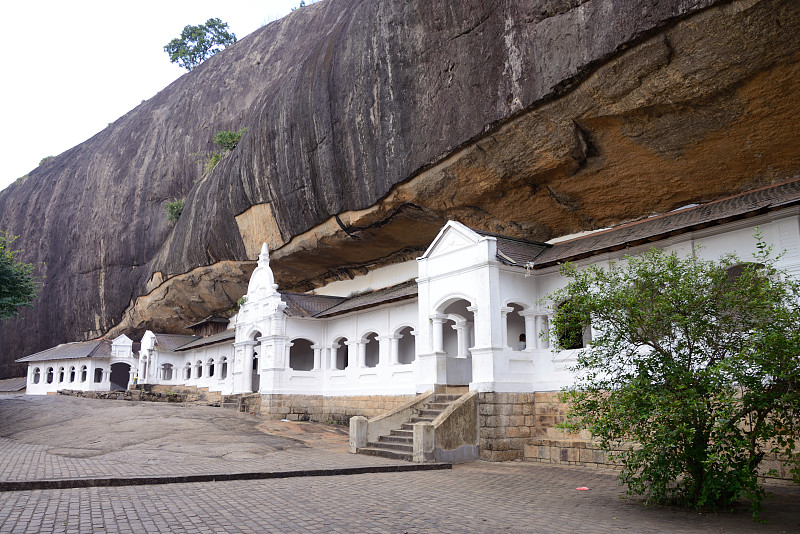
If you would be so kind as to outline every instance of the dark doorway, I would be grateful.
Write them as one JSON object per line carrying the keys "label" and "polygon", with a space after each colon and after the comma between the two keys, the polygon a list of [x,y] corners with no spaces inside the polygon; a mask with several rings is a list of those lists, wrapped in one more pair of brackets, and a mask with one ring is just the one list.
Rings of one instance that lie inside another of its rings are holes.
{"label": "dark doorway", "polygon": [[130,376],[130,365],[125,363],[116,363],[111,365],[111,372],[110,376],[111,390],[126,390],[128,386]]}

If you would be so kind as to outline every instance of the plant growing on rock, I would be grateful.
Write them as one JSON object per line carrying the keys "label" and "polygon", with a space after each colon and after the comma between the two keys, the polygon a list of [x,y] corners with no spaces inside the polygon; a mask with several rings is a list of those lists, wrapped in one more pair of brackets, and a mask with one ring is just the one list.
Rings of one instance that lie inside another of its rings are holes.
{"label": "plant growing on rock", "polygon": [[165,208],[167,215],[167,219],[170,224],[175,224],[179,219],[182,213],[184,206],[184,199],[180,199],[173,202],[168,202],[165,204]]}
{"label": "plant growing on rock", "polygon": [[790,459],[795,482],[800,482],[799,457],[795,453],[800,412],[800,283],[777,268],[770,249],[759,239],[755,262],[743,263],[733,255],[709,262],[692,255],[685,259],[656,249],[605,268],[594,266],[581,271],[569,264],[560,270],[571,282],[549,298],[562,304],[555,310],[551,332],[555,346],[564,332],[581,329],[589,316],[595,334],[586,349],[579,351],[574,369],[580,378],[561,395],[571,406],[564,428],[573,431],[588,429],[604,449],[615,451],[622,468],[620,478],[630,494],[645,495],[649,502],[672,503],[711,509],[727,508],[741,497],[752,499],[754,515],[760,510],[765,491],[759,481],[759,466],[768,454],[781,454]]}
{"label": "plant growing on rock", "polygon": [[223,151],[229,152],[233,150],[238,144],[247,128],[245,127],[236,132],[230,131],[220,131],[215,134],[214,139],[214,143],[218,145]]}

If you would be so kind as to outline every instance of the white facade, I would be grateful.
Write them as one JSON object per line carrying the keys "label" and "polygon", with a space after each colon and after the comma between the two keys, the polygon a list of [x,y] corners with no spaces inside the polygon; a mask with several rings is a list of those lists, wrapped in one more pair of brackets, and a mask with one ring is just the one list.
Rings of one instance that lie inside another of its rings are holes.
{"label": "white facade", "polygon": [[[107,373],[112,363],[133,362],[139,383],[199,386],[225,394],[250,392],[334,396],[369,395],[408,395],[432,389],[435,384],[466,385],[473,391],[518,392],[553,391],[572,383],[570,368],[578,350],[553,351],[546,337],[552,306],[545,298],[566,283],[556,266],[532,270],[500,260],[497,237],[482,235],[452,220],[444,227],[425,253],[415,262],[409,262],[340,285],[350,293],[362,281],[364,287],[402,283],[416,270],[417,296],[411,295],[328,316],[299,316],[288,313],[286,301],[277,290],[265,245],[249,284],[246,302],[241,308],[226,339],[195,348],[166,350],[157,343],[157,334],[145,333],[137,359],[130,352],[130,340],[123,336],[115,340],[109,360],[94,359],[29,363],[28,393],[44,393],[61,389],[109,389],[109,377],[93,383],[95,368]],[[756,252],[755,233],[760,230],[765,240],[784,253],[778,264],[793,275],[800,276],[800,207],[789,207],[757,216],[578,261],[577,265],[603,264],[654,246],[681,254],[695,254],[712,260],[733,252],[746,261]],[[86,381],[59,381],[62,366],[68,371],[85,367],[88,373]],[[332,285],[317,292],[323,295],[333,295]],[[50,368],[54,373],[52,382],[46,381]],[[38,382],[33,381],[36,367],[40,373]]]}
{"label": "white facade", "polygon": [[[132,350],[133,341],[123,334],[111,342],[102,339],[89,342],[68,343],[41,353],[43,357],[54,358],[28,362],[28,367],[26,393],[39,395],[52,394],[60,390],[68,389],[86,391],[108,391],[114,389],[126,389],[132,385],[137,367],[137,362]],[[58,358],[59,354],[76,356]]]}

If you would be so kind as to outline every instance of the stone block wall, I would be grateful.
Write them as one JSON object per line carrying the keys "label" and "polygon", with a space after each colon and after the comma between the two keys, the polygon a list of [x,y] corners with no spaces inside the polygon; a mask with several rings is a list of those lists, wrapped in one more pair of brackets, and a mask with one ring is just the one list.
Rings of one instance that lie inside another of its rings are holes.
{"label": "stone block wall", "polygon": [[[558,392],[520,393],[488,393],[479,393],[479,422],[481,459],[489,461],[505,461],[521,459],[525,456],[526,445],[533,439],[558,439],[571,437],[554,427],[558,423],[563,422],[566,406],[558,400]],[[589,436],[570,436],[578,439]]]}
{"label": "stone block wall", "polygon": [[348,425],[351,417],[359,415],[369,418],[374,417],[399,406],[411,399],[414,395],[390,396],[341,396],[331,397],[316,395],[263,394],[261,398],[260,409],[259,413],[263,416],[287,420],[334,422],[339,424]]}

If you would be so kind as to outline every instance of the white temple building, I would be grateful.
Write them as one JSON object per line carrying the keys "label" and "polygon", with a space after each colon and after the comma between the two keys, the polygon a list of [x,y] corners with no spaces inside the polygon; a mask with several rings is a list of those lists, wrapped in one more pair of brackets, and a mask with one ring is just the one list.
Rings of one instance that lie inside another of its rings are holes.
{"label": "white temple building", "polygon": [[169,335],[146,331],[138,347],[127,336],[66,344],[17,360],[28,363],[27,394],[47,394],[62,389],[95,390],[125,389],[135,384],[196,386],[227,395],[240,393],[331,398],[411,396],[442,385],[465,386],[476,392],[530,393],[557,390],[571,382],[569,367],[578,349],[554,351],[546,338],[553,304],[545,297],[567,282],[558,274],[558,263],[569,260],[579,265],[600,264],[653,247],[712,259],[733,251],[746,261],[756,250],[756,230],[783,255],[779,265],[795,275],[800,274],[800,181],[796,180],[698,206],[693,206],[629,224],[544,243],[539,243],[476,231],[454,221],[448,222],[418,260],[388,266],[348,281],[334,282],[311,293],[283,292],[276,286],[265,244],[249,283],[245,302],[226,327],[224,319],[212,318],[192,326],[199,335]]}

